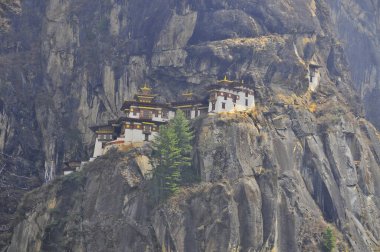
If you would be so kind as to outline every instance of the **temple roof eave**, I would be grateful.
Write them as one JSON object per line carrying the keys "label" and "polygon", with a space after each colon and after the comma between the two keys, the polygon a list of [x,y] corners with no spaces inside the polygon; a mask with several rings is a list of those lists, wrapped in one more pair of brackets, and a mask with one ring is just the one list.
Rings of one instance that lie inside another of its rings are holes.
{"label": "temple roof eave", "polygon": [[135,101],[125,101],[122,106],[121,109],[123,111],[130,108],[132,106],[150,107],[155,108],[170,108],[170,104],[160,103],[147,103]]}

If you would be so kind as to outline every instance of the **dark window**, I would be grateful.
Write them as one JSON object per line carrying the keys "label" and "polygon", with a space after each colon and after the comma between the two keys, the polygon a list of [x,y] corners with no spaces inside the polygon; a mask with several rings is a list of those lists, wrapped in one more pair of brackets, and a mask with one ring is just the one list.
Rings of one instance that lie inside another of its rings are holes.
{"label": "dark window", "polygon": [[163,118],[168,118],[168,112],[167,111],[163,111],[162,114]]}
{"label": "dark window", "polygon": [[191,118],[191,110],[187,110],[183,111],[185,112],[185,117],[189,119]]}
{"label": "dark window", "polygon": [[222,109],[225,109],[226,105],[225,107],[226,103],[222,103]]}
{"label": "dark window", "polygon": [[248,97],[249,92],[248,91],[245,93],[245,97]]}
{"label": "dark window", "polygon": [[212,111],[216,109],[215,103],[212,103]]}
{"label": "dark window", "polygon": [[236,99],[237,100],[235,95],[233,98],[233,103],[236,103]]}
{"label": "dark window", "polygon": [[248,106],[248,99],[246,99],[245,102],[245,106]]}
{"label": "dark window", "polygon": [[226,93],[224,96],[224,100],[227,100],[228,95]]}
{"label": "dark window", "polygon": [[149,134],[145,134],[145,141],[149,141]]}

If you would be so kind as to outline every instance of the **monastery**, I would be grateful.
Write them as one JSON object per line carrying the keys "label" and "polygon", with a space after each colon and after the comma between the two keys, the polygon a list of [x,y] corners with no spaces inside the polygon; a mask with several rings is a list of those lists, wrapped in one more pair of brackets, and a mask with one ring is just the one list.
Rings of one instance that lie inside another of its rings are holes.
{"label": "monastery", "polygon": [[145,141],[151,141],[158,133],[160,125],[166,124],[170,119],[174,118],[176,111],[181,110],[189,120],[204,115],[223,112],[242,111],[254,108],[255,102],[254,91],[242,82],[228,80],[226,76],[225,78],[212,85],[208,89],[208,99],[202,100],[198,100],[194,98],[193,93],[188,91],[182,94],[182,101],[170,103],[162,103],[156,102],[156,95],[152,93],[152,89],[146,85],[141,88],[139,93],[135,95],[134,100],[130,101],[125,101],[121,109],[126,116],[116,120],[112,120],[104,125],[98,125],[90,128],[96,133],[96,140],[92,160],[104,154],[111,148],[120,148],[134,144],[142,143]]}
{"label": "monastery", "polygon": [[[215,114],[223,112],[243,111],[251,109],[255,107],[255,97],[254,90],[244,85],[244,83],[230,80],[226,77],[209,86],[207,90],[208,94],[204,100],[195,99],[193,92],[187,91],[182,94],[182,101],[169,103],[161,103],[156,101],[157,95],[152,93],[152,89],[145,84],[135,96],[133,100],[124,102],[121,109],[125,114],[125,116],[108,122],[107,124],[94,126],[89,128],[96,134],[96,140],[93,155],[90,162],[108,152],[111,148],[124,149],[134,146],[140,145],[146,141],[152,141],[159,132],[159,127],[175,117],[176,112],[179,110],[183,111],[186,117],[190,120],[203,115]],[[314,91],[318,87],[321,77],[320,70],[321,66],[314,62],[310,62],[308,70],[308,74],[309,90]],[[75,161],[65,162],[63,170],[64,176],[81,169],[86,162]]]}

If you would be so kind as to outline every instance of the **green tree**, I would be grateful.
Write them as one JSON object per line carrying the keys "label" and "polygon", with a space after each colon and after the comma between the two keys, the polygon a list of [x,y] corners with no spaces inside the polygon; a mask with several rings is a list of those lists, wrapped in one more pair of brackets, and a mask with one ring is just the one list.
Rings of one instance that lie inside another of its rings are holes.
{"label": "green tree", "polygon": [[328,226],[323,235],[323,246],[325,251],[329,252],[333,251],[334,247],[335,247],[336,239],[334,235],[333,230],[329,227]]}
{"label": "green tree", "polygon": [[174,128],[178,139],[178,148],[180,149],[181,159],[181,174],[182,182],[185,183],[188,181],[191,181],[193,176],[191,168],[191,160],[192,160],[191,156],[193,148],[192,146],[192,142],[194,135],[190,128],[190,124],[181,110],[176,111],[176,115],[170,123],[169,126]]}
{"label": "green tree", "polygon": [[170,121],[167,125],[161,127],[158,136],[154,139],[153,144],[154,151],[152,163],[155,168],[153,174],[153,190],[152,194],[154,195],[155,201],[160,201],[165,199],[172,194],[177,192],[181,184],[183,184],[187,181],[188,171],[190,171],[191,163],[191,157],[192,147],[191,142],[193,138],[193,134],[190,128],[189,122],[181,111],[178,111],[174,119]]}
{"label": "green tree", "polygon": [[165,198],[169,195],[178,191],[180,182],[180,172],[179,168],[181,156],[180,154],[180,150],[178,147],[178,139],[174,130],[175,128],[167,126],[161,126],[159,134],[153,142],[154,151],[153,156],[154,160],[153,164],[155,165],[154,177],[156,189],[158,189],[158,199]]}

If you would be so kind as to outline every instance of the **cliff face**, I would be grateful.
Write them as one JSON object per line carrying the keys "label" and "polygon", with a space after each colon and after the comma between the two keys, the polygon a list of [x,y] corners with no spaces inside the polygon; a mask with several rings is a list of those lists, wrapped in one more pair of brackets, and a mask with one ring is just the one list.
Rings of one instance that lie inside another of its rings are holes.
{"label": "cliff face", "polygon": [[318,129],[321,125],[309,111],[292,107],[286,108],[279,105],[275,113],[230,114],[207,117],[196,122],[197,136],[193,163],[199,169],[203,182],[184,189],[163,204],[153,206],[149,199],[147,174],[151,169],[148,159],[150,150],[148,146],[125,153],[110,153],[85,167],[84,171],[61,178],[27,195],[19,208],[20,222],[15,229],[8,252],[35,251],[163,251],[265,251],[319,251],[323,240],[322,234],[329,223],[333,223],[339,251],[373,251],[378,248],[380,231],[379,226],[379,196],[380,170],[377,162],[380,151],[380,140],[374,128],[365,121],[348,122],[352,116],[342,116],[338,124],[321,133]]}
{"label": "cliff face", "polygon": [[[280,244],[279,232],[271,231],[278,223],[289,219],[286,211],[274,206],[278,203],[286,209],[299,201],[292,189],[279,195],[277,188],[290,186],[291,182],[304,180],[305,188],[298,188],[302,195],[309,195],[304,204],[311,210],[317,204],[321,213],[313,215],[334,221],[343,233],[344,221],[372,234],[368,241],[361,240],[352,230],[344,232],[358,238],[359,248],[370,249],[370,240],[378,240],[375,221],[361,219],[358,208],[377,210],[378,195],[376,191],[378,164],[376,131],[363,120],[357,121],[361,114],[360,97],[364,102],[367,115],[376,124],[379,118],[376,113],[377,87],[378,6],[375,2],[367,1],[298,0],[278,1],[217,0],[213,1],[180,0],[102,1],[77,0],[73,1],[13,1],[1,0],[0,5],[0,90],[0,138],[1,164],[5,164],[1,174],[0,212],[1,240],[6,243],[11,233],[16,204],[25,192],[56,176],[64,160],[89,158],[94,138],[88,127],[118,116],[122,102],[132,97],[141,83],[149,82],[164,99],[173,100],[184,88],[193,88],[201,98],[207,85],[227,74],[233,79],[241,79],[256,89],[258,105],[265,115],[277,115],[270,119],[263,119],[260,133],[270,128],[282,136],[277,141],[285,141],[282,145],[274,141],[269,133],[264,145],[272,151],[263,162],[263,169],[270,168],[278,175],[286,167],[289,173],[301,173],[296,181],[289,175],[269,178],[277,182],[254,182],[252,164],[246,163],[236,166],[234,162],[249,162],[251,153],[264,151],[262,146],[252,140],[244,149],[252,149],[236,154],[237,141],[220,155],[240,155],[219,165],[218,169],[210,168],[214,151],[204,148],[194,157],[211,189],[229,174],[240,182],[231,181],[221,185],[230,195],[239,195],[226,200],[227,204],[247,204],[243,209],[262,203],[260,208],[245,210],[273,215],[258,217],[256,224],[246,228],[252,230],[261,225],[263,231],[255,231],[257,244]],[[308,94],[307,67],[311,59],[322,66],[322,80],[316,94]],[[303,212],[288,221],[293,224],[294,235],[299,233],[300,221],[307,219]],[[226,238],[234,247],[241,231],[234,230],[235,234],[226,233],[232,240]],[[252,194],[250,203],[240,200],[242,188]],[[291,104],[304,112],[286,111],[278,104]],[[351,213],[345,216],[344,209],[353,202],[361,202]],[[311,115],[305,112],[312,103],[318,103],[318,111]],[[149,237],[159,240],[148,243],[157,245],[163,237],[161,233]],[[211,146],[216,146],[221,140],[215,135],[210,140]],[[254,240],[247,240],[239,245],[247,249]],[[201,205],[205,194],[199,191],[197,198]],[[267,201],[263,194],[268,193],[275,201]],[[253,130],[251,122],[246,128],[246,134]],[[296,246],[295,235],[288,246]],[[355,96],[352,86],[359,90],[359,96]],[[333,147],[347,144],[351,149]],[[300,148],[302,158],[294,156]],[[331,124],[332,131],[327,131],[326,124]],[[342,119],[342,114],[348,114],[350,118]],[[36,235],[43,235],[44,231],[35,231]],[[293,150],[296,140],[301,144]],[[306,141],[307,136],[317,140]],[[276,220],[275,225],[267,219]],[[359,169],[354,165],[364,165]]]}
{"label": "cliff face", "polygon": [[334,31],[341,42],[344,49],[355,88],[360,95],[364,103],[367,116],[379,129],[380,125],[380,115],[378,109],[380,100],[378,98],[380,94],[380,81],[379,66],[380,60],[379,47],[380,37],[379,33],[380,27],[380,21],[379,17],[380,5],[378,1],[365,0],[361,1],[341,1],[329,0],[327,3],[331,11],[331,18]]}

